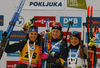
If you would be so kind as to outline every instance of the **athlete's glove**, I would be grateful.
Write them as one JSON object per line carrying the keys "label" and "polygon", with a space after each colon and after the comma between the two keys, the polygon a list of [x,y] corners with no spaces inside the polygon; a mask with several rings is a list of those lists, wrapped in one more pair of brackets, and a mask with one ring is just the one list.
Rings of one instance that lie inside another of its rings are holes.
{"label": "athlete's glove", "polygon": [[48,53],[43,53],[41,57],[41,59],[47,59],[49,55]]}
{"label": "athlete's glove", "polygon": [[5,31],[2,35],[2,37],[6,37],[7,36],[7,32]]}

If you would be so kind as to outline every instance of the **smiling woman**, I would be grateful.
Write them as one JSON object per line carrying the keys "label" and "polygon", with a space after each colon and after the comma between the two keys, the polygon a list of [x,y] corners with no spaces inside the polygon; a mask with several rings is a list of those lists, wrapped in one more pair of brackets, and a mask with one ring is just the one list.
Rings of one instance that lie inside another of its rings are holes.
{"label": "smiling woman", "polygon": [[[51,39],[51,53],[50,54],[45,53],[42,55],[43,58],[42,59],[47,59],[51,65],[51,68],[63,68],[64,62],[68,58],[65,56],[66,54],[64,56],[62,55],[63,53],[66,52],[67,49],[67,42],[64,40],[62,39],[63,37],[62,37],[62,26],[61,23],[58,22],[55,22],[52,24],[52,31],[51,34],[52,34],[52,39]],[[46,56],[46,57],[45,56]],[[44,58],[45,57],[45,58]],[[48,68],[48,67],[47,68]]]}
{"label": "smiling woman", "polygon": [[29,67],[34,68],[40,67],[38,64],[38,60],[40,60],[40,58],[38,58],[42,55],[39,53],[42,53],[42,44],[41,37],[38,33],[38,27],[34,26],[31,26],[29,29],[27,36],[27,38],[23,40],[18,42],[19,43],[15,43],[10,45],[8,44],[5,50],[6,53],[12,53],[17,51],[20,50],[20,55],[18,63],[15,68],[31,68]]}
{"label": "smiling woman", "polygon": [[34,26],[30,28],[29,33],[29,39],[33,42],[35,42],[36,38],[37,40],[38,32],[38,28]]}
{"label": "smiling woman", "polygon": [[[82,44],[80,36],[80,33],[77,31],[72,31],[70,34],[70,43],[69,47],[68,56],[66,56],[67,58],[67,67],[70,68],[68,67],[75,68],[83,68],[83,66],[84,60],[82,59],[86,59],[87,51],[86,47],[83,45]],[[66,68],[66,67],[65,66],[65,68]]]}
{"label": "smiling woman", "polygon": [[61,32],[57,29],[53,29],[52,32],[52,36],[55,40],[56,39],[61,35]]}

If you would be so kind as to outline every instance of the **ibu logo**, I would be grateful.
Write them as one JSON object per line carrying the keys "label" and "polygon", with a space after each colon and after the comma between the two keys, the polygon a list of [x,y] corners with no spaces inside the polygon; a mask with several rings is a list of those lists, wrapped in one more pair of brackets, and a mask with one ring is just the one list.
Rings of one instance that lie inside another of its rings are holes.
{"label": "ibu logo", "polygon": [[70,27],[77,28],[81,28],[82,20],[82,18],[80,17],[60,17],[60,23],[61,23],[63,27],[68,27],[69,23],[69,21],[72,21],[73,23],[74,24]]}

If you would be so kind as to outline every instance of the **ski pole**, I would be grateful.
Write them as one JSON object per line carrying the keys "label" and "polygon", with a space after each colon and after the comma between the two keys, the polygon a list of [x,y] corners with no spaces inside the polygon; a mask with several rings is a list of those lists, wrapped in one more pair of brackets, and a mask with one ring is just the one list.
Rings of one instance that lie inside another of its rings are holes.
{"label": "ski pole", "polygon": [[89,36],[89,14],[90,6],[88,6],[87,13],[87,68],[89,67],[88,64],[89,66],[89,62],[88,53],[88,48]]}
{"label": "ski pole", "polygon": [[70,27],[70,24],[72,27],[73,23],[72,21],[69,21],[69,25],[68,26],[66,35],[65,39],[66,41],[67,37]]}
{"label": "ski pole", "polygon": [[0,60],[2,56],[4,51],[9,39],[11,33],[18,18],[20,13],[21,13],[21,11],[26,0],[20,0],[20,3],[19,3],[15,12],[10,22],[9,23],[7,30],[3,33],[5,33],[5,36],[2,36],[2,39],[0,45]]}

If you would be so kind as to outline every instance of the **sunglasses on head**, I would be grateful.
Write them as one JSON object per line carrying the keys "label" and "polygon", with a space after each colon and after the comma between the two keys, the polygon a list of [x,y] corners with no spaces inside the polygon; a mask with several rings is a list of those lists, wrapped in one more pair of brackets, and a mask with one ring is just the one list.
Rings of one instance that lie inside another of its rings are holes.
{"label": "sunglasses on head", "polygon": [[63,27],[62,26],[60,23],[53,23],[53,26]]}
{"label": "sunglasses on head", "polygon": [[72,31],[70,34],[72,37],[72,35],[76,35],[76,34],[80,35],[80,33],[76,31]]}

